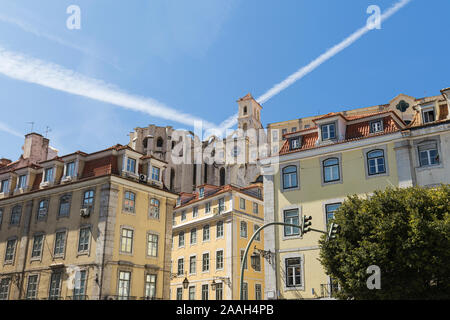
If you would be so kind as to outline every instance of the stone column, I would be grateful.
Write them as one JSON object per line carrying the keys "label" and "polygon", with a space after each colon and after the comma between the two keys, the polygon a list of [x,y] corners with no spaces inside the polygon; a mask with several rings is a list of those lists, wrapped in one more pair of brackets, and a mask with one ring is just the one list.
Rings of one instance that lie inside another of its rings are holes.
{"label": "stone column", "polygon": [[114,234],[118,205],[118,196],[119,190],[117,186],[108,183],[101,186],[100,203],[100,215],[98,224],[99,236],[96,244],[95,259],[95,263],[98,267],[98,285],[96,282],[92,287],[91,296],[94,298],[98,297],[101,299],[108,295],[112,295],[111,288],[112,267],[106,264],[111,260],[112,262],[114,246]]}
{"label": "stone column", "polygon": [[[264,250],[269,251],[273,254],[270,259],[271,263],[269,264],[267,260],[264,260],[265,266],[265,283],[264,300],[277,299],[277,262],[276,255],[277,249],[276,244],[277,242],[276,235],[277,237],[276,226],[270,226],[264,229]],[[267,224],[276,221],[274,190],[274,171],[272,167],[262,167],[264,190],[264,223]]]}
{"label": "stone column", "polygon": [[165,216],[165,226],[164,245],[163,268],[162,272],[163,280],[162,298],[165,300],[170,300],[170,286],[171,264],[172,242],[173,240],[172,235],[173,209],[176,204],[175,200],[167,198],[165,202],[166,202]]}
{"label": "stone column", "polygon": [[411,155],[412,149],[411,145],[409,140],[405,140],[396,142],[394,148],[396,156],[397,171],[398,175],[399,187],[404,188],[409,187],[416,185],[416,179],[414,166]]}

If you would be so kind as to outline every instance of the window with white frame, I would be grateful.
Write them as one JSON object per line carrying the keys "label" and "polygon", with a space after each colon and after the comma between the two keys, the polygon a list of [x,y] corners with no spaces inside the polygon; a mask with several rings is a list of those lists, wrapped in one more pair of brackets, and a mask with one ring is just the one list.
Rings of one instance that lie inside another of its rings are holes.
{"label": "window with white frame", "polygon": [[422,111],[423,122],[424,124],[428,123],[433,122],[436,120],[435,114],[434,107],[429,107],[431,108],[424,108]]}
{"label": "window with white frame", "polygon": [[46,217],[48,212],[48,206],[49,204],[47,199],[46,199],[39,201],[38,205],[37,214],[37,220],[40,221],[45,220]]}
{"label": "window with white frame", "polygon": [[204,284],[203,286],[202,284],[202,300],[209,300],[209,288],[208,284]]}
{"label": "window with white frame", "polygon": [[210,229],[209,225],[205,225],[203,228],[203,241],[209,241],[210,239]]}
{"label": "window with white frame", "polygon": [[31,275],[29,276],[28,277],[27,285],[26,298],[28,300],[33,300],[37,298],[38,288],[38,275]]}
{"label": "window with white frame", "polygon": [[60,231],[56,232],[55,236],[54,253],[54,257],[59,257],[64,255],[65,249],[66,235],[66,231],[64,230],[62,231]]}
{"label": "window with white frame", "polygon": [[301,272],[301,259],[302,258],[299,257],[295,258],[289,258],[285,259],[286,277],[286,286],[289,287],[297,287],[302,286],[301,277],[302,279]]}
{"label": "window with white frame", "polygon": [[53,181],[53,177],[54,169],[52,168],[47,168],[46,170],[45,168],[44,175],[44,182],[51,182]]}
{"label": "window with white frame", "polygon": [[247,270],[247,258],[244,259],[245,250],[243,249],[241,249],[240,253],[240,257],[241,267],[243,262],[244,264],[244,269]]}
{"label": "window with white frame", "polygon": [[79,232],[78,251],[78,253],[84,253],[88,252],[89,248],[90,238],[90,227],[82,227]]}
{"label": "window with white frame", "polygon": [[383,122],[380,118],[379,120],[377,120],[370,122],[370,133],[378,133],[383,131]]}
{"label": "window with white frame", "polygon": [[182,300],[183,294],[183,289],[181,288],[177,288],[176,295],[176,300]]}
{"label": "window with white frame", "polygon": [[152,299],[156,298],[156,277],[158,277],[154,274],[148,274],[146,275],[145,286],[145,298],[148,299]]}
{"label": "window with white frame", "polygon": [[202,272],[205,272],[209,271],[209,253],[204,253],[202,256]]}
{"label": "window with white frame", "polygon": [[223,256],[224,252],[223,250],[218,250],[220,251],[216,251],[216,270],[223,269],[224,255]]}
{"label": "window with white frame", "polygon": [[324,183],[332,182],[341,180],[340,179],[340,175],[339,160],[338,158],[330,158],[328,159],[323,161],[323,171]]}
{"label": "window with white frame", "polygon": [[68,177],[74,177],[75,175],[75,162],[73,161],[66,164],[66,171],[65,176]]}
{"label": "window with white frame", "polygon": [[7,242],[5,253],[5,260],[4,258],[5,263],[13,263],[15,255],[15,251],[17,239],[9,239]]}
{"label": "window with white frame", "polygon": [[185,243],[185,235],[183,231],[180,231],[179,235],[178,236],[178,247],[184,247]]}
{"label": "window with white frame", "polygon": [[50,281],[49,294],[48,299],[51,300],[58,300],[62,298],[60,297],[61,289],[62,272],[58,271],[57,272],[53,272],[51,275]]}
{"label": "window with white frame", "polygon": [[127,171],[131,173],[135,173],[136,171],[136,160],[132,158],[127,158]]}
{"label": "window with white frame", "polygon": [[185,259],[182,258],[178,259],[178,271],[177,269],[178,273],[178,276],[182,276],[184,273],[184,260]]}
{"label": "window with white frame", "polygon": [[[261,232],[257,234],[254,240],[256,241],[260,241],[261,236]],[[259,230],[260,226],[255,224],[254,225],[254,233],[255,233]]]}
{"label": "window with white frame", "polygon": [[211,211],[211,202],[207,202],[205,205],[205,213],[210,213]]}
{"label": "window with white frame", "polygon": [[[299,214],[298,209],[292,209],[290,210],[285,210],[284,213],[284,223],[289,224],[295,225],[299,225]],[[294,236],[298,236],[300,233],[300,229],[292,226],[284,226],[284,235],[285,237]]]}
{"label": "window with white frame", "polygon": [[132,213],[136,212],[135,211],[135,203],[136,197],[135,193],[134,193],[130,191],[125,191],[124,196],[124,205],[123,207],[124,211]]}
{"label": "window with white frame", "polygon": [[255,203],[254,201],[253,206],[253,212],[254,214],[258,214],[259,212],[259,208],[258,203]]}
{"label": "window with white frame", "polygon": [[245,210],[245,199],[241,198],[239,200],[240,205],[240,209],[243,210]]}
{"label": "window with white frame", "polygon": [[75,285],[73,291],[73,300],[86,300],[86,296],[87,276],[87,271],[85,270],[78,270],[75,275]]}
{"label": "window with white frame", "polygon": [[220,283],[216,283],[216,300],[222,300],[223,298],[223,284],[221,281]]}
{"label": "window with white frame", "polygon": [[9,180],[7,179],[3,180],[2,180],[0,184],[0,193],[8,193],[9,191]]}
{"label": "window with white frame", "polygon": [[134,230],[126,228],[122,228],[121,232],[120,243],[120,252],[123,253],[131,254],[132,252],[133,246],[133,242]]}
{"label": "window with white frame", "polygon": [[193,208],[193,218],[199,217],[198,216],[198,207],[196,206],[194,207]]}
{"label": "window with white frame", "polygon": [[262,285],[260,284],[255,284],[255,300],[262,300]]}
{"label": "window with white frame", "polygon": [[219,211],[219,213],[221,213],[225,211],[225,200],[224,198],[220,198],[219,201],[218,205]]}
{"label": "window with white frame", "polygon": [[204,188],[203,187],[199,189],[199,197],[201,200],[204,196]]}
{"label": "window with white frame", "polygon": [[297,170],[297,166],[293,165],[282,168],[282,172],[283,184],[283,189],[287,190],[288,189],[298,188]]}
{"label": "window with white frame", "polygon": [[374,150],[367,153],[368,173],[370,175],[374,175],[386,173],[385,159],[384,152],[383,150]]}
{"label": "window with white frame", "polygon": [[151,200],[150,198],[149,211],[149,216],[150,218],[159,219],[160,209],[160,201],[154,198],[152,198]]}
{"label": "window with white frame", "polygon": [[18,182],[18,189],[25,189],[27,185],[27,175],[21,175],[20,177],[19,175]]}
{"label": "window with white frame", "polygon": [[440,163],[439,158],[438,146],[436,141],[426,141],[424,142],[423,142],[418,145],[419,161],[421,167],[428,166],[437,165]]}
{"label": "window with white frame", "polygon": [[9,296],[10,282],[10,278],[2,278],[0,281],[0,300],[8,300]]}
{"label": "window with white frame", "polygon": [[189,273],[191,274],[195,274],[196,272],[196,256],[191,256],[190,259],[189,264],[190,262],[189,267]]}
{"label": "window with white frame", "polygon": [[60,197],[60,201],[58,215],[59,217],[68,216],[69,216],[70,212],[71,200],[71,195],[69,194],[67,194]]}
{"label": "window with white frame", "polygon": [[189,300],[195,300],[195,286],[190,286],[189,289]]}
{"label": "window with white frame", "polygon": [[336,132],[335,123],[331,123],[329,124],[325,124],[321,126],[322,141],[324,141],[334,139],[336,138]]}
{"label": "window with white frame", "polygon": [[187,220],[186,219],[186,212],[184,209],[181,213],[181,221]]}
{"label": "window with white frame", "polygon": [[22,207],[23,206],[17,205],[13,207],[11,212],[10,225],[15,226],[19,225],[20,223]]}
{"label": "window with white frame", "polygon": [[243,283],[242,290],[243,290],[242,294],[243,298],[243,300],[248,300],[248,283],[244,282]]}
{"label": "window with white frame", "polygon": [[338,210],[341,205],[341,203],[335,203],[333,204],[326,204],[325,208],[326,212],[326,217],[327,227],[328,229],[329,221],[330,221],[333,219],[334,219],[335,212]]}
{"label": "window with white frame", "polygon": [[130,296],[130,290],[131,276],[131,272],[123,271],[119,271],[118,288],[118,300],[128,300]]}
{"label": "window with white frame", "polygon": [[160,181],[160,168],[152,166],[151,179],[154,181]]}
{"label": "window with white frame", "polygon": [[243,238],[247,238],[247,223],[245,221],[241,221],[240,224],[240,237]]}
{"label": "window with white frame", "polygon": [[195,228],[194,227],[191,231],[190,240],[190,244],[192,245],[197,243],[197,229]]}
{"label": "window with white frame", "polygon": [[218,221],[216,225],[216,238],[222,238],[224,235],[224,228],[223,221]]}
{"label": "window with white frame", "polygon": [[43,234],[39,234],[34,236],[32,249],[31,256],[32,260],[34,258],[40,258],[42,254],[42,250],[43,246],[44,236]]}
{"label": "window with white frame", "polygon": [[296,137],[291,139],[290,138],[291,150],[295,150],[300,148],[301,144],[300,143],[300,137]]}
{"label": "window with white frame", "polygon": [[92,209],[94,205],[94,197],[95,195],[94,190],[89,190],[84,192],[83,197],[82,208],[90,208]]}
{"label": "window with white frame", "polygon": [[158,255],[158,248],[159,236],[155,234],[149,233],[148,232],[147,239],[147,256],[152,257],[157,257]]}

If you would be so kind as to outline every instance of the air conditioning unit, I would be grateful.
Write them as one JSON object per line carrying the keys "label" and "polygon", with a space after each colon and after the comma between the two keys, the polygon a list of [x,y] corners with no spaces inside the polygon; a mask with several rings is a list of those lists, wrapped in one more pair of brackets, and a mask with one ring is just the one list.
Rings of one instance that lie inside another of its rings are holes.
{"label": "air conditioning unit", "polygon": [[143,174],[140,174],[139,177],[139,182],[147,182],[147,176]]}
{"label": "air conditioning unit", "polygon": [[80,216],[83,217],[89,217],[90,215],[90,208],[82,208],[80,211]]}

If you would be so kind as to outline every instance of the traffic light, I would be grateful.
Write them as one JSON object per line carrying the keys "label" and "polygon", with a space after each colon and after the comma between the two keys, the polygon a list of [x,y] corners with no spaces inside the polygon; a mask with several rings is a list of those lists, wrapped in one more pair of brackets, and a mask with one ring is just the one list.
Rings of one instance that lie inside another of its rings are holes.
{"label": "traffic light", "polygon": [[301,228],[302,230],[302,235],[306,233],[311,231],[311,228],[309,228],[312,224],[311,219],[312,221],[312,217],[310,216],[305,216],[307,215],[303,216],[303,220]]}
{"label": "traffic light", "polygon": [[331,223],[330,228],[328,235],[327,240],[335,239],[337,234],[339,230],[339,225],[334,223]]}

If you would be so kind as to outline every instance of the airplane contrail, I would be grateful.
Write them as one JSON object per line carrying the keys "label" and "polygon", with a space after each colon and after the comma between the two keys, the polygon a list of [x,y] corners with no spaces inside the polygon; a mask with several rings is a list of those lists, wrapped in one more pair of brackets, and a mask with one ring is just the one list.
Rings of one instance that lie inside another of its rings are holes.
{"label": "airplane contrail", "polygon": [[48,62],[4,49],[0,45],[0,73],[8,77],[18,80],[36,84],[46,87],[76,95],[104,102],[128,109],[145,113],[152,116],[192,126],[201,121],[204,128],[216,128],[216,125],[202,119],[169,107],[154,99],[130,94],[125,92],[114,86],[97,79],[91,78],[56,64]]}
{"label": "airplane contrail", "polygon": [[13,129],[12,129],[6,124],[2,122],[0,122],[0,131],[2,131],[15,136],[18,137],[23,138],[23,135]]}
{"label": "airplane contrail", "polygon": [[[256,100],[258,103],[263,104],[305,76],[330,59],[355,42],[368,32],[372,30],[368,23],[365,26],[359,29],[338,44],[331,48],[314,60],[291,75],[281,82],[277,84],[267,91]],[[380,18],[381,22],[385,21],[413,0],[402,0],[396,3],[382,14]],[[223,131],[237,124],[238,113],[224,121],[220,126]]]}

